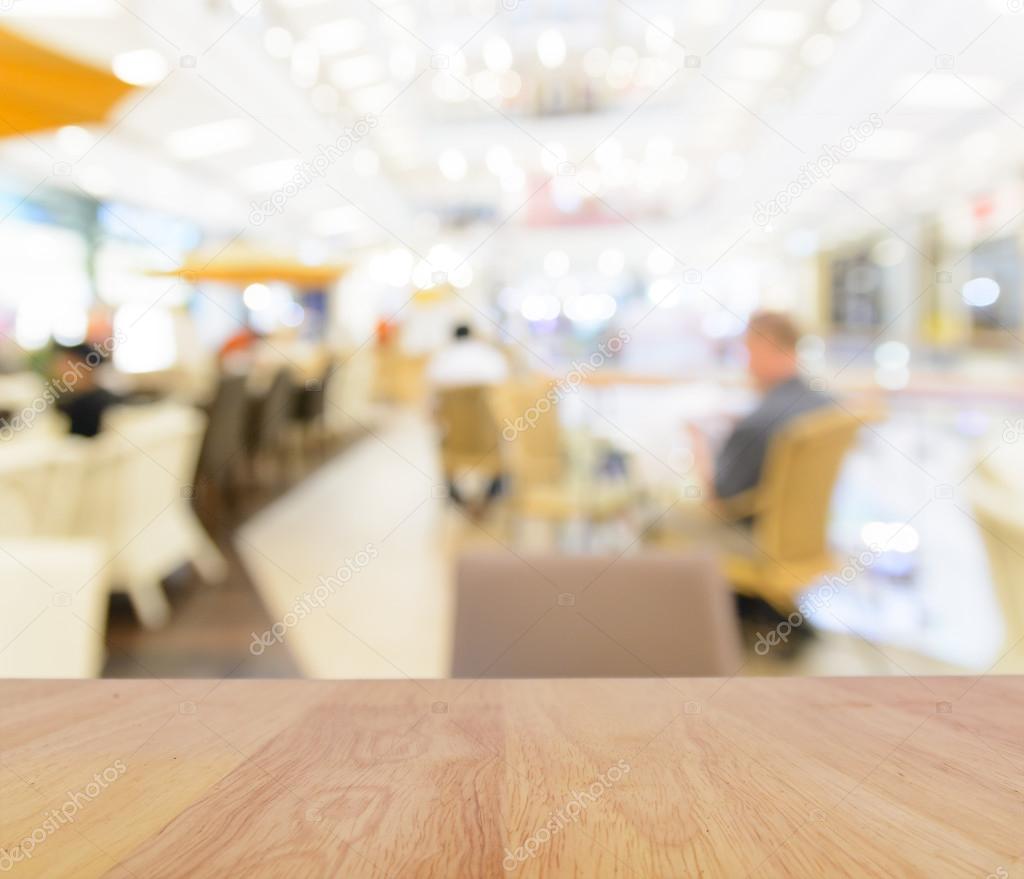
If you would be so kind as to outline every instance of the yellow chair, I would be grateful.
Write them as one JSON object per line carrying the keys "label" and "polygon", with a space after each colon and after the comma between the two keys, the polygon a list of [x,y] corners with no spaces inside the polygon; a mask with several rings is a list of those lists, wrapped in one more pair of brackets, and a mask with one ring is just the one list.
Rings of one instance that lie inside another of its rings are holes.
{"label": "yellow chair", "polygon": [[592,521],[611,518],[625,510],[631,499],[630,487],[620,482],[609,484],[593,479],[586,471],[586,466],[572,470],[558,414],[559,395],[556,384],[548,380],[536,379],[507,383],[493,390],[491,397],[493,410],[503,439],[505,469],[510,478],[510,507],[520,517],[559,521],[580,518]]}
{"label": "yellow chair", "polygon": [[501,473],[501,459],[498,428],[494,421],[489,399],[490,388],[482,386],[438,390],[436,397],[436,416],[441,432],[441,450],[442,468],[446,479],[452,481],[468,473],[494,478]]}
{"label": "yellow chair", "polygon": [[794,419],[774,436],[766,455],[760,484],[754,489],[714,505],[713,512],[724,526],[754,517],[753,525],[748,534],[738,528],[717,529],[726,536],[718,541],[727,578],[740,593],[764,599],[782,613],[789,613],[796,605],[796,595],[826,573],[843,565],[828,549],[827,531],[831,498],[844,459],[862,425],[878,418],[878,412],[853,412],[836,406],[814,411]]}
{"label": "yellow chair", "polygon": [[1000,648],[997,670],[1001,672],[1018,673],[1024,672],[1024,505],[1012,488],[979,474],[970,484],[969,489],[972,505],[988,555],[991,576],[1004,621],[1004,639]]}

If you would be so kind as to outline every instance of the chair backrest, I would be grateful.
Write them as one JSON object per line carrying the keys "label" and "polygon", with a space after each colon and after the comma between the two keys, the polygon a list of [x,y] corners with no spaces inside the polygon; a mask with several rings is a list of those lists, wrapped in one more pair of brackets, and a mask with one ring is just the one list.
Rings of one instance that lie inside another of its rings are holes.
{"label": "chair backrest", "polygon": [[295,417],[301,422],[316,422],[324,417],[326,396],[328,384],[333,380],[335,372],[339,370],[339,365],[329,358],[318,378],[296,391]]}
{"label": "chair backrest", "polygon": [[262,449],[271,447],[278,442],[292,416],[294,409],[293,401],[296,390],[288,368],[281,368],[275,375],[266,393],[260,402],[258,414],[255,425],[254,442],[255,448]]}
{"label": "chair backrest", "polygon": [[465,555],[458,564],[452,677],[631,677],[732,675],[743,663],[732,595],[711,558],[650,554],[619,558],[594,556],[515,556],[509,553]]}
{"label": "chair backrest", "polygon": [[1004,620],[1005,630],[1004,647],[1016,646],[1017,653],[1024,654],[1024,646],[1018,643],[1024,636],[1024,507],[1016,493],[1010,487],[996,483],[986,476],[979,475],[970,482],[969,489],[971,500],[988,556],[992,581]]}
{"label": "chair backrest", "polygon": [[215,395],[209,410],[207,424],[201,447],[197,468],[196,481],[207,480],[217,483],[227,479],[233,462],[240,459],[244,451],[247,433],[248,401],[245,375],[224,374],[220,377]]}
{"label": "chair backrest", "polygon": [[499,429],[504,440],[503,453],[514,489],[519,486],[560,483],[565,476],[565,462],[561,426],[558,409],[558,396],[554,391],[554,384],[546,380],[539,379],[505,383],[493,389],[491,397],[492,406]]}
{"label": "chair backrest", "polygon": [[66,536],[73,532],[79,501],[85,486],[87,462],[86,449],[90,444],[89,440],[65,436],[61,437],[41,437],[31,443],[11,444],[0,449],[0,534],[5,536],[54,537]]}
{"label": "chair backrest", "polygon": [[186,548],[174,523],[186,518],[192,481],[204,426],[204,415],[194,408],[174,405],[154,404],[117,410],[106,420],[102,434],[93,441],[88,485],[80,518],[81,533],[100,538],[119,551],[113,561],[117,570],[141,564],[170,565],[187,559]]}
{"label": "chair backrest", "polygon": [[445,473],[449,475],[460,469],[485,469],[497,472],[500,456],[499,435],[489,403],[489,388],[482,386],[439,389],[436,396],[436,416],[441,433],[440,439],[442,463]]}
{"label": "chair backrest", "polygon": [[830,406],[796,417],[773,437],[767,453],[757,494],[757,515],[755,525],[755,538],[760,549],[769,557],[784,565],[789,561],[795,565],[828,556],[827,530],[832,496],[843,461],[866,418],[838,406]]}
{"label": "chair backrest", "polygon": [[100,676],[102,669],[109,593],[105,567],[107,554],[101,544],[87,540],[9,538],[5,535],[0,538],[0,638],[0,678],[88,678]]}

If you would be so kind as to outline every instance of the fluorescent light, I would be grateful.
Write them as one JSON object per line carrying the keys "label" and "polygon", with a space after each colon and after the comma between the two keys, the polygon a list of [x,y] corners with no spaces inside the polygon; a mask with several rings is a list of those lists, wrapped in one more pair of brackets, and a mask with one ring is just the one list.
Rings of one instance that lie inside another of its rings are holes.
{"label": "fluorescent light", "polygon": [[982,107],[989,101],[999,101],[1003,88],[997,79],[985,76],[942,76],[933,74],[923,78],[918,74],[910,74],[897,81],[892,91],[893,98],[898,100],[902,107],[919,107],[939,109],[966,109]]}
{"label": "fluorescent light", "polygon": [[807,17],[797,10],[775,9],[760,9],[750,16],[744,29],[746,38],[753,43],[771,45],[788,45],[794,42],[804,34],[807,26]]}
{"label": "fluorescent light", "polygon": [[349,102],[353,110],[358,113],[379,113],[393,101],[398,93],[394,86],[389,82],[383,82],[378,84],[358,89],[349,95]]}
{"label": "fluorescent light", "polygon": [[309,32],[308,37],[315,47],[323,54],[328,55],[348,53],[357,49],[364,43],[366,28],[360,21],[352,19],[339,19],[315,27]]}
{"label": "fluorescent light", "polygon": [[513,62],[513,53],[507,41],[500,37],[492,37],[485,42],[483,48],[483,59],[487,68],[496,73],[501,73],[510,69]]}
{"label": "fluorescent light", "polygon": [[552,28],[544,31],[539,35],[537,42],[537,50],[538,56],[543,66],[552,69],[559,67],[564,63],[567,52],[566,42],[560,30]]}
{"label": "fluorescent light", "polygon": [[663,54],[671,49],[674,43],[675,26],[672,19],[664,15],[657,15],[652,19],[647,28],[645,36],[645,43],[648,50],[655,54]]}
{"label": "fluorescent light", "polygon": [[834,53],[835,44],[833,38],[826,34],[816,34],[805,41],[801,48],[800,53],[801,60],[810,67],[820,66],[830,60]]}
{"label": "fluorescent light", "polygon": [[500,177],[505,171],[514,166],[512,155],[508,148],[501,144],[495,144],[488,149],[486,156],[486,164],[489,170],[495,175]]}
{"label": "fluorescent light", "polygon": [[445,178],[451,181],[461,180],[465,177],[467,170],[467,162],[465,157],[458,149],[450,148],[443,151],[439,157],[438,162],[439,167],[442,174]]}
{"label": "fluorescent light", "polygon": [[142,86],[155,84],[168,74],[168,66],[166,61],[160,53],[152,49],[141,49],[121,53],[115,56],[112,62],[112,69],[115,76],[128,84]]}
{"label": "fluorescent light", "polygon": [[962,298],[967,305],[974,307],[985,307],[994,304],[999,298],[1001,290],[999,285],[995,280],[985,277],[978,277],[967,282],[962,289]]}
{"label": "fluorescent light", "polygon": [[878,129],[856,148],[857,159],[894,160],[908,157],[914,153],[919,140],[918,135],[911,130],[885,129]]}
{"label": "fluorescent light", "polygon": [[360,214],[358,210],[350,205],[322,211],[314,215],[311,222],[311,228],[316,235],[327,237],[346,233],[351,231],[359,225]]}
{"label": "fluorescent light", "polygon": [[254,311],[262,310],[270,306],[271,300],[271,291],[265,284],[259,283],[254,283],[246,287],[243,294],[243,301],[247,308]]}
{"label": "fluorescent light", "polygon": [[742,48],[734,51],[731,57],[731,69],[736,75],[753,79],[769,79],[775,76],[781,68],[781,56],[777,51],[761,48]]}
{"label": "fluorescent light", "polygon": [[79,156],[87,151],[95,141],[94,135],[80,126],[70,125],[59,128],[56,137],[59,148],[69,154]]}
{"label": "fluorescent light", "polygon": [[330,78],[338,87],[344,90],[349,90],[372,84],[380,79],[383,71],[379,62],[375,56],[367,54],[335,61],[330,67]]}
{"label": "fluorescent light", "polygon": [[475,94],[480,98],[487,101],[498,96],[500,88],[500,80],[499,75],[490,70],[486,69],[473,74],[471,81],[471,86]]}
{"label": "fluorescent light", "polygon": [[417,62],[417,56],[416,51],[407,46],[397,46],[391,49],[389,56],[389,69],[394,79],[403,80],[409,79],[415,73]]}
{"label": "fluorescent light", "polygon": [[[829,27],[838,32],[847,30],[857,23],[861,16],[863,10],[861,0],[835,0],[826,13],[826,22]],[[1004,12],[1005,4],[1004,0],[999,0],[1001,8],[996,11]]]}
{"label": "fluorescent light", "polygon": [[167,138],[168,151],[175,158],[185,160],[220,154],[232,151],[249,144],[252,139],[249,123],[239,118],[231,118],[183,129],[170,133]]}
{"label": "fluorescent light", "polygon": [[314,109],[318,112],[330,115],[336,113],[338,109],[340,101],[340,96],[337,88],[328,83],[318,83],[310,90],[310,99]]}
{"label": "fluorescent light", "polygon": [[279,26],[275,26],[267,29],[264,35],[264,47],[271,56],[280,59],[284,59],[290,56],[294,42],[292,35],[287,29]]}
{"label": "fluorescent light", "polygon": [[291,71],[292,79],[296,85],[305,88],[311,87],[318,81],[320,66],[320,56],[316,47],[309,42],[303,41],[296,44],[291,55]]}
{"label": "fluorescent light", "polygon": [[253,191],[267,191],[272,190],[286,183],[296,172],[297,162],[290,159],[286,159],[259,164],[242,170],[239,174],[239,178],[246,188]]}

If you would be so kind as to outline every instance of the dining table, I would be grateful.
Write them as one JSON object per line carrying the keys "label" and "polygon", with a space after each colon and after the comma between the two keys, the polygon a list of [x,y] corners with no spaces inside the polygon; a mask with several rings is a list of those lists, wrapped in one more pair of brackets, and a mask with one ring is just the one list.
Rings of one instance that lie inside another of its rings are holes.
{"label": "dining table", "polygon": [[0,680],[0,871],[15,877],[446,877],[938,877],[1012,878],[1024,874],[1024,676],[919,677],[908,675],[873,678],[732,677],[720,678],[401,680]]}

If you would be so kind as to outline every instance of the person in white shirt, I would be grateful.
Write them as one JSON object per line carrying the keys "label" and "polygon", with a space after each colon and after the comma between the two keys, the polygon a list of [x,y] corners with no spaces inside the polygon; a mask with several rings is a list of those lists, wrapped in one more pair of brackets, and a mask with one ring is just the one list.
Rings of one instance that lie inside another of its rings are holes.
{"label": "person in white shirt", "polygon": [[455,327],[453,341],[439,350],[430,360],[427,370],[427,379],[433,388],[451,388],[500,384],[508,379],[509,369],[505,356],[494,346],[473,338],[469,325],[461,324]]}
{"label": "person in white shirt", "polygon": [[[509,376],[509,367],[505,356],[495,347],[485,342],[474,339],[469,325],[459,324],[454,328],[453,341],[438,351],[431,359],[427,367],[427,380],[434,391],[471,387],[492,386],[505,382]],[[453,477],[448,480],[449,497],[456,505],[466,508],[473,518],[481,518],[491,503],[501,492],[503,486],[502,479],[499,474],[491,480],[479,501],[468,501]]]}

